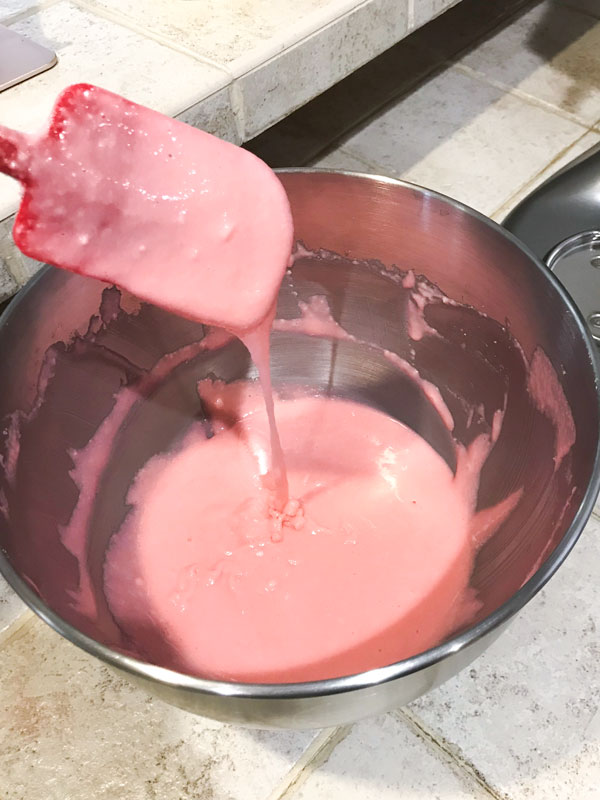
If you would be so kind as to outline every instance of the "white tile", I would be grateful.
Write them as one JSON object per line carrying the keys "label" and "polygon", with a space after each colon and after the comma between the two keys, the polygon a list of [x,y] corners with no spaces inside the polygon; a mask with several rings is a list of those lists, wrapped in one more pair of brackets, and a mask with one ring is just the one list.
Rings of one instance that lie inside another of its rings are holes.
{"label": "white tile", "polygon": [[419,737],[399,718],[391,714],[365,721],[355,725],[348,736],[337,746],[325,764],[312,773],[294,796],[295,800],[414,800],[434,800],[484,800],[489,796],[439,750]]}
{"label": "white tile", "polygon": [[1,23],[8,18],[26,11],[36,5],[36,0],[0,0],[0,23]]}
{"label": "white tile", "polygon": [[139,0],[90,0],[96,7],[116,13],[140,30],[147,30],[216,63],[225,66],[238,75],[264,62],[281,51],[338,19],[360,4],[362,0],[278,0],[277,4],[269,0],[247,0],[243,3],[218,0],[187,1],[175,3],[171,0],[155,0],[146,6],[141,14]]}
{"label": "white tile", "polygon": [[596,800],[600,784],[600,521],[593,518],[574,550],[544,591],[526,607],[508,630],[474,665],[437,690],[413,704],[412,709],[436,735],[441,735],[483,774],[486,781],[503,797],[537,800]]}
{"label": "white tile", "polygon": [[70,2],[61,2],[14,24],[11,28],[26,36],[30,35],[57,52],[60,62],[52,69],[0,94],[0,123],[28,131],[35,131],[44,127],[57,94],[71,83],[82,82],[94,83],[169,115],[177,114],[221,88],[229,81],[222,71],[174,51],[121,26],[80,9]]}
{"label": "white tile", "polygon": [[600,20],[580,13],[551,0],[546,0],[470,51],[460,62],[490,79],[543,101],[574,116],[584,123],[591,124],[600,118]]}
{"label": "white tile", "polygon": [[457,4],[460,0],[413,0],[414,4],[414,27],[417,28],[423,25],[449,8]]}
{"label": "white tile", "polygon": [[559,157],[527,183],[505,203],[500,208],[496,210],[492,216],[496,221],[501,222],[514,207],[544,182],[550,178],[557,172],[579,156],[600,142],[600,133],[588,132],[581,137],[574,145],[570,147]]}
{"label": "white tile", "polygon": [[124,682],[96,660],[65,641],[36,618],[11,637],[0,651],[0,706],[3,720],[0,730],[0,796],[7,798],[43,798],[47,800],[113,800],[124,797],[130,800],[160,798],[228,800],[264,800],[314,738],[310,732],[270,732],[250,731],[208,721],[149,698],[146,694]]}
{"label": "white tile", "polygon": [[390,106],[379,116],[341,143],[344,150],[382,168],[386,172],[452,196],[486,213],[492,213],[521,186],[543,169],[555,157],[585,133],[579,125],[468,76],[451,67],[433,77],[413,92]]}
{"label": "white tile", "polygon": [[241,140],[237,127],[230,96],[230,87],[226,87],[204,99],[177,115],[177,119],[233,143],[240,144]]}
{"label": "white tile", "polygon": [[371,0],[329,26],[282,53],[276,58],[239,78],[237,82],[243,99],[244,138],[255,136],[389,47],[404,36],[407,30],[407,0]]}
{"label": "white tile", "polygon": [[[26,606],[8,584],[0,574],[0,637],[26,610]],[[2,285],[2,277],[0,272],[0,292]]]}

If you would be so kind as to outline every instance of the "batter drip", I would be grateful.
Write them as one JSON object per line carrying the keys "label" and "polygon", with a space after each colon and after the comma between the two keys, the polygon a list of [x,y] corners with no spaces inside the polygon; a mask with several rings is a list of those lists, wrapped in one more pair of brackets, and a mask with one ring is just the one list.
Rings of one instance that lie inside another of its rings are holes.
{"label": "batter drip", "polygon": [[194,674],[221,679],[252,682],[306,681],[353,673],[390,663],[433,646],[451,629],[461,611],[475,549],[470,534],[471,492],[432,448],[413,431],[384,414],[354,402],[333,398],[300,396],[276,403],[278,424],[286,457],[291,494],[301,502],[290,502],[284,513],[273,519],[263,481],[268,455],[269,427],[254,387],[246,383],[227,385],[202,382],[199,392],[213,420],[215,435],[208,440],[202,425],[192,428],[177,452],[154,457],[138,475],[127,499],[134,507],[119,533],[112,540],[105,567],[105,588],[110,607],[120,626],[150,660]]}

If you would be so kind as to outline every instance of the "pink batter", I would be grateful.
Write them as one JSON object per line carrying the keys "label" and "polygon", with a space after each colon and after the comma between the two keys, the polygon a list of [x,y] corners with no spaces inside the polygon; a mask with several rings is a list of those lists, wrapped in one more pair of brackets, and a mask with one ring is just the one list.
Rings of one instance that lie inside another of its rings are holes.
{"label": "pink batter", "polygon": [[252,384],[203,384],[199,387],[203,403],[213,418],[216,435],[207,441],[202,426],[191,430],[178,452],[153,458],[138,476],[127,500],[135,507],[110,547],[105,568],[105,593],[117,622],[152,661],[208,677],[255,682],[305,681],[358,672],[404,658],[436,644],[456,623],[471,572],[474,550],[469,527],[472,515],[471,492],[465,491],[441,457],[420,437],[400,423],[365,406],[339,399],[299,396],[275,405],[293,498],[282,515],[269,514],[269,500],[262,487],[269,442],[268,425]]}

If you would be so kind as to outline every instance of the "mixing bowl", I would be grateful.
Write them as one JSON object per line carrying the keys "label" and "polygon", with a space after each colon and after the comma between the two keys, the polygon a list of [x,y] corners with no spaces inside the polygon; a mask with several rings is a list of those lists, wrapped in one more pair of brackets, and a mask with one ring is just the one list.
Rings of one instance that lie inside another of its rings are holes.
{"label": "mixing bowl", "polygon": [[[483,426],[491,424],[495,409],[506,409],[501,434],[481,474],[477,507],[485,509],[521,488],[519,504],[478,552],[470,584],[480,604],[474,619],[436,647],[411,658],[361,674],[304,684],[254,685],[217,682],[183,674],[138,659],[124,641],[107,606],[102,587],[103,562],[109,538],[127,513],[126,492],[134,475],[150,456],[170,446],[193,418],[201,416],[195,382],[209,374],[228,381],[256,374],[244,347],[237,340],[172,362],[169,370],[148,372],[163,356],[201,340],[205,329],[94,281],[51,268],[44,269],[9,307],[0,324],[0,417],[4,422],[4,469],[0,489],[0,568],[11,585],[38,615],[62,635],[153,694],[182,708],[221,720],[263,727],[319,727],[347,722],[405,704],[451,677],[484,651],[560,566],[584,527],[598,492],[599,409],[593,344],[570,298],[550,273],[501,227],[455,201],[407,183],[361,175],[300,170],[280,173],[292,205],[300,253],[280,292],[279,317],[298,317],[298,301],[325,295],[333,316],[354,339],[339,340],[273,332],[272,363],[275,384],[301,384],[370,404],[401,420],[421,434],[454,468],[455,450],[447,428],[422,392],[383,353],[397,353],[438,386],[455,419],[454,439],[465,444],[473,435],[473,408]],[[80,479],[74,480],[74,454],[87,444],[115,404],[114,396],[124,384],[132,388],[99,480],[84,482],[90,538],[78,561],[61,537],[78,501]],[[534,403],[528,383],[528,366],[539,347],[547,354],[570,407],[576,429],[576,441],[564,459],[557,459],[555,425],[543,402]],[[411,339],[407,334],[406,271],[428,277],[452,302],[431,289],[424,319],[437,333]],[[83,582],[94,613],[81,602]]]}

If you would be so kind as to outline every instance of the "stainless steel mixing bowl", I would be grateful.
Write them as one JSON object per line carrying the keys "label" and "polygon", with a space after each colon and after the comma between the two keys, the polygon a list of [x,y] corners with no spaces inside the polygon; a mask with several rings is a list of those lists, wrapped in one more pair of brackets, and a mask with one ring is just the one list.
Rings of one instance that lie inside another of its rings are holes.
{"label": "stainless steel mixing bowl", "polygon": [[[227,380],[256,373],[239,342],[196,356],[154,386],[132,408],[116,440],[94,502],[87,562],[98,611],[96,620],[80,612],[71,601],[79,581],[77,561],[61,544],[60,531],[69,519],[79,493],[69,473],[73,466],[69,450],[83,448],[112,407],[114,393],[124,384],[139,385],[140,377],[164,354],[201,338],[202,327],[144,304],[138,314],[114,313],[115,289],[49,267],[41,272],[9,307],[0,324],[0,411],[5,439],[20,425],[20,448],[6,462],[0,486],[0,565],[3,575],[32,609],[58,632],[155,695],[184,708],[216,719],[257,726],[316,727],[343,723],[405,704],[449,678],[483,652],[559,567],[583,529],[598,492],[599,409],[593,345],[573,303],[551,274],[503,229],[463,205],[421,188],[391,180],[350,174],[292,171],[280,174],[292,203],[298,241],[321,256],[299,259],[280,293],[280,316],[297,316],[297,299],[325,294],[336,318],[355,337],[378,344],[379,350],[356,343],[274,333],[272,361],[275,381],[311,384],[326,392],[355,397],[384,410],[417,429],[453,466],[453,449],[440,419],[413,384],[380,354],[382,347],[400,354],[436,383],[456,419],[455,437],[465,442],[471,435],[466,407],[481,404],[487,420],[507,400],[504,429],[482,473],[478,504],[483,509],[522,486],[523,498],[507,520],[479,552],[471,581],[482,607],[474,622],[437,647],[402,662],[354,676],[296,685],[244,685],[216,682],[180,674],[127,655],[102,591],[102,566],[108,540],[126,512],[125,493],[134,474],[149,456],[169,446],[199,411],[196,380],[211,373]],[[525,361],[541,346],[555,367],[578,429],[576,443],[558,470],[554,463],[554,429],[549,419],[534,407],[527,390]],[[409,268],[425,275],[462,306],[432,301],[425,317],[440,333],[412,343],[405,331],[406,296],[397,278]],[[35,403],[38,384],[44,389],[43,402]]]}

